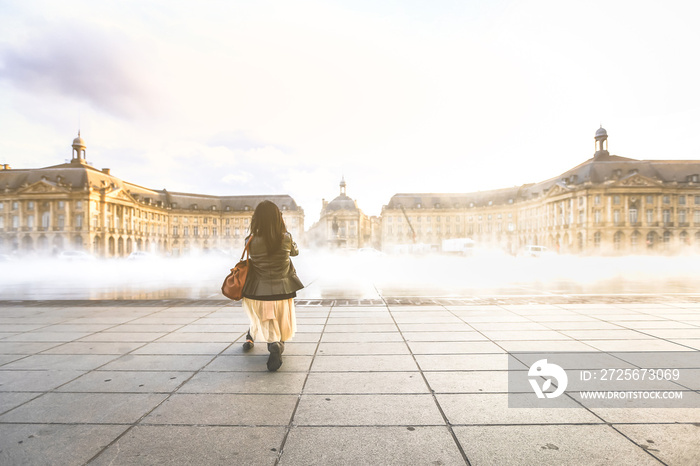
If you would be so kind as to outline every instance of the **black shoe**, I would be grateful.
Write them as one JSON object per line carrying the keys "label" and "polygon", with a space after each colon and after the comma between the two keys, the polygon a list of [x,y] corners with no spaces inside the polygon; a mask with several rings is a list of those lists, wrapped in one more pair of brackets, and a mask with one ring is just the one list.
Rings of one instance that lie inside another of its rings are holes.
{"label": "black shoe", "polygon": [[254,346],[254,342],[249,332],[248,332],[246,336],[246,340],[244,344],[243,345],[243,351],[250,351]]}
{"label": "black shoe", "polygon": [[284,347],[281,342],[275,342],[271,343],[268,343],[268,349],[270,353],[267,364],[268,371],[276,371],[280,368],[282,364],[282,360],[281,355],[283,351]]}

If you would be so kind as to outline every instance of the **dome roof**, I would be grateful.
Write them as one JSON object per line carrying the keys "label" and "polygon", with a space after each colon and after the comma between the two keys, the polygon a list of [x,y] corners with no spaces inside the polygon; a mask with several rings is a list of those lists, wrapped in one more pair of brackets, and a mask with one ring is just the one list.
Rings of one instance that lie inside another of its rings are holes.
{"label": "dome roof", "polygon": [[596,137],[608,136],[607,135],[607,131],[602,126],[596,131],[595,136]]}
{"label": "dome roof", "polygon": [[72,145],[75,146],[81,146],[85,147],[86,145],[84,139],[83,140],[80,136],[80,132],[79,131],[78,136],[73,141]]}
{"label": "dome roof", "polygon": [[348,210],[357,210],[357,207],[352,199],[346,195],[339,195],[330,202],[328,204],[325,208],[327,211]]}

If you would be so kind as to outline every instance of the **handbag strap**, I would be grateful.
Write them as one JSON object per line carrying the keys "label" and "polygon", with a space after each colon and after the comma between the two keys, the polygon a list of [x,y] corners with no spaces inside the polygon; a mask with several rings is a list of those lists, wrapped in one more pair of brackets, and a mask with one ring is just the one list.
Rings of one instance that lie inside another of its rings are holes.
{"label": "handbag strap", "polygon": [[252,233],[245,245],[244,250],[241,256],[241,261],[243,260],[244,256],[248,255],[247,256],[246,260],[250,259],[249,258],[249,246],[251,241],[252,241],[253,236]]}

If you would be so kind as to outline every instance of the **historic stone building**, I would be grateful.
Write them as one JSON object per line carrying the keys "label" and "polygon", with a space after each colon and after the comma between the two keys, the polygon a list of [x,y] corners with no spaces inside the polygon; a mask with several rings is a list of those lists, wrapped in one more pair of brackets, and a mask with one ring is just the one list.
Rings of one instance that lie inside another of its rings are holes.
{"label": "historic stone building", "polygon": [[372,240],[372,225],[368,216],[363,213],[355,201],[346,194],[346,183],[343,177],[340,183],[340,194],[331,201],[323,200],[319,221],[315,223],[307,233],[307,242],[313,246],[335,249],[354,249],[371,246]]}
{"label": "historic stone building", "polygon": [[287,227],[298,241],[304,231],[304,212],[289,195],[219,196],[180,193],[145,188],[122,180],[112,175],[109,169],[98,170],[86,163],[86,145],[80,134],[74,139],[72,160],[68,163],[39,169],[12,169],[7,165],[0,165],[0,251],[25,253],[30,252],[55,253],[64,250],[82,250],[106,257],[122,257],[138,250],[178,255],[199,250],[204,251],[212,249],[237,250],[243,247],[243,239],[247,234],[253,212],[258,203],[265,199],[275,202],[283,212]]}
{"label": "historic stone building", "polygon": [[443,239],[469,237],[482,247],[496,247],[514,253],[523,245],[538,244],[560,252],[618,253],[676,252],[689,247],[700,248],[700,160],[638,160],[612,155],[607,150],[607,131],[601,127],[595,134],[596,152],[592,158],[556,177],[542,182],[498,190],[463,194],[396,194],[382,210],[382,245],[385,250],[413,243],[423,243],[434,250],[440,250]]}

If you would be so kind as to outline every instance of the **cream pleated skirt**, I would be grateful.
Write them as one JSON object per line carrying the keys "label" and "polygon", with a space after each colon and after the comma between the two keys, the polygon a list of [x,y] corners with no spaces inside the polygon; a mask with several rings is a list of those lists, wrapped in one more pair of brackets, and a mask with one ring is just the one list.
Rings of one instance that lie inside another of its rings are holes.
{"label": "cream pleated skirt", "polygon": [[290,340],[294,335],[296,330],[294,298],[276,301],[264,301],[251,299],[243,297],[242,302],[242,306],[249,318],[250,322],[250,333],[254,340],[258,342],[282,342]]}

